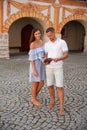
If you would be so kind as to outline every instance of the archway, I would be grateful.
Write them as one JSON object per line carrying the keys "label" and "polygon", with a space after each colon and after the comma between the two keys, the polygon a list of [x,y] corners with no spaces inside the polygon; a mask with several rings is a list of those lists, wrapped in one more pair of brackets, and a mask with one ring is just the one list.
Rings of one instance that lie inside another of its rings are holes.
{"label": "archway", "polygon": [[31,11],[20,11],[15,14],[13,14],[9,17],[11,18],[9,18],[5,21],[5,25],[3,27],[3,32],[7,33],[8,32],[10,27],[16,20],[27,17],[27,18],[31,17],[29,18],[39,19],[44,22],[46,26],[53,26],[53,24],[49,19],[48,17],[43,15],[42,13],[38,13],[33,10]]}
{"label": "archway", "polygon": [[67,42],[69,49],[69,51],[83,51],[84,49],[84,41],[85,31],[84,27],[79,21],[73,20],[74,21],[70,21],[66,24],[64,26],[61,32],[62,36],[63,39]]}
{"label": "archway", "polygon": [[43,34],[44,32],[44,27],[45,23],[39,19],[34,18],[30,17],[23,17],[25,18],[21,18],[17,20],[13,23],[12,24],[9,29],[8,34],[9,32],[9,52],[10,54],[14,54],[15,52],[15,54],[24,52],[28,52],[29,50],[29,48],[30,44],[29,46],[29,41],[32,29],[37,27],[38,28],[40,29]]}
{"label": "archway", "polygon": [[[35,12],[34,10],[29,10],[31,11],[19,11],[15,14],[13,14],[6,20],[4,25],[3,28],[3,33],[8,33],[9,35],[9,44],[8,48],[9,54],[15,53],[19,53],[21,50],[21,33],[18,33],[22,31],[23,27],[29,24],[33,26],[34,27],[39,27],[43,33],[48,26],[53,26],[53,24],[49,19],[46,15],[45,17],[42,13]],[[19,23],[18,24],[19,20],[21,20],[20,24]],[[44,42],[46,38],[43,38]],[[30,21],[28,20],[26,19],[30,19]],[[22,21],[22,19],[23,19],[25,20]],[[31,20],[31,24],[30,22]],[[16,23],[16,27],[15,25]]]}

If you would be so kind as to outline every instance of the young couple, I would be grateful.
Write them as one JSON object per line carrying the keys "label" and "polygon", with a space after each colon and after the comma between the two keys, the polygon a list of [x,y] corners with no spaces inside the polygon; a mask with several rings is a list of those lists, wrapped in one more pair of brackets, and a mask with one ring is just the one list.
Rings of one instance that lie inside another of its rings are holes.
{"label": "young couple", "polygon": [[[34,29],[31,36],[29,56],[30,66],[30,70],[29,79],[31,83],[32,81],[32,97],[31,102],[36,106],[41,106],[42,104],[39,100],[38,102],[37,96],[41,89],[44,85],[44,80],[48,81],[47,82],[47,85],[49,90],[51,101],[49,105],[48,104],[48,108],[52,108],[55,104],[55,99],[54,82],[54,78],[56,83],[57,88],[60,105],[60,115],[64,115],[65,114],[64,109],[64,97],[63,80],[63,60],[67,58],[68,56],[68,49],[67,45],[65,41],[56,37],[55,30],[53,27],[48,27],[46,31],[46,34],[49,39],[49,41],[44,44],[43,43],[41,39],[42,37],[41,31],[38,29]],[[44,61],[46,58],[50,58],[52,61],[49,63]]]}

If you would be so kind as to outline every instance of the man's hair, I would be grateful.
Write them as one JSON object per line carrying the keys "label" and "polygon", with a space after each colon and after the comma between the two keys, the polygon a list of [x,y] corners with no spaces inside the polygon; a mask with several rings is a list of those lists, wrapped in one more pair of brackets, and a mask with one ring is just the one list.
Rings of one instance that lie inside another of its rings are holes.
{"label": "man's hair", "polygon": [[52,27],[50,27],[46,29],[46,33],[51,32],[55,32],[55,29]]}

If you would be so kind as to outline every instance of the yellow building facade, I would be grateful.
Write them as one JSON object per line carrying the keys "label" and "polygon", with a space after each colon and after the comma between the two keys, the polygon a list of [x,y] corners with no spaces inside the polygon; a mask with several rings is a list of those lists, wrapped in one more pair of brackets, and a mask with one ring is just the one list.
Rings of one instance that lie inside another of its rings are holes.
{"label": "yellow building facade", "polygon": [[33,28],[37,27],[41,29],[42,33],[44,34],[43,39],[44,42],[48,40],[45,33],[47,27],[51,26],[55,28],[56,33],[59,37],[61,36],[67,42],[69,49],[69,51],[76,51],[87,52],[87,2],[84,0],[85,1],[73,0],[0,0],[0,58],[5,58],[9,59],[11,54],[16,53],[24,52],[28,52],[29,50],[29,41],[31,33]]}

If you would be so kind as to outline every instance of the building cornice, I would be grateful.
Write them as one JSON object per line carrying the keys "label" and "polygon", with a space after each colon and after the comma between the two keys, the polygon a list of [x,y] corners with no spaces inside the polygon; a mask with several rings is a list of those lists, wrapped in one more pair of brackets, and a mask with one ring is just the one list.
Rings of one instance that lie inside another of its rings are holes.
{"label": "building cornice", "polygon": [[56,1],[54,0],[32,0],[34,1],[41,2],[50,3],[54,3]]}
{"label": "building cornice", "polygon": [[84,2],[73,0],[60,0],[60,4],[62,5],[66,5],[77,6],[87,7],[87,2],[84,1]]}

